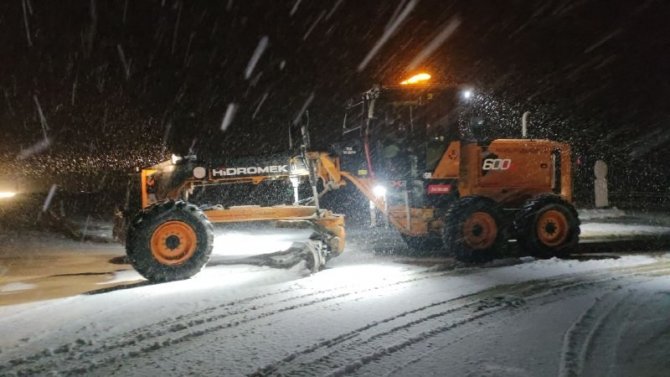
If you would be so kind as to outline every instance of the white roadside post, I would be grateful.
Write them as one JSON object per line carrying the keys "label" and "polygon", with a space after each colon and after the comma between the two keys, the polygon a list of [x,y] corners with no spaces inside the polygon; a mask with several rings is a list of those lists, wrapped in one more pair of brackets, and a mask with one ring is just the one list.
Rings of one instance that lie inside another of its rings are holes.
{"label": "white roadside post", "polygon": [[602,160],[596,160],[594,167],[595,181],[594,179],[595,201],[595,207],[598,208],[609,207],[608,192],[607,177],[608,169],[607,164]]}

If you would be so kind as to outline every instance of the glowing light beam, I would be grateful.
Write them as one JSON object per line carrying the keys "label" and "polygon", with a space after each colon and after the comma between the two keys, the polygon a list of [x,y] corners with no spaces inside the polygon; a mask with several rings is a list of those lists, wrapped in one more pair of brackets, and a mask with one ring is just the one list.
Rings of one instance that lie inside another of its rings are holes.
{"label": "glowing light beam", "polygon": [[419,73],[400,83],[402,85],[413,85],[423,83],[431,79],[431,75],[427,73]]}

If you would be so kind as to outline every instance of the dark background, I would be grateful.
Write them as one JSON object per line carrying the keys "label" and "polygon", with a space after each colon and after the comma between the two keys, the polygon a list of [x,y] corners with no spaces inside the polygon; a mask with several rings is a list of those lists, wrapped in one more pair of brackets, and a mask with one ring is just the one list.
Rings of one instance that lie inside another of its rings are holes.
{"label": "dark background", "polygon": [[[316,145],[327,145],[339,136],[345,100],[376,83],[396,83],[408,74],[408,65],[451,21],[460,23],[456,31],[417,67],[431,72],[436,80],[455,85],[466,84],[475,88],[488,114],[503,135],[518,137],[521,113],[531,111],[530,135],[572,142],[579,165],[576,183],[582,201],[588,203],[592,163],[603,157],[610,165],[610,182],[615,198],[663,198],[669,193],[665,150],[670,144],[669,114],[670,68],[670,3],[663,1],[583,0],[561,1],[399,1],[241,1],[237,0],[205,1],[156,0],[78,1],[13,0],[0,3],[0,175],[20,174],[75,190],[94,190],[119,184],[99,175],[126,172],[190,150],[203,158],[222,154],[249,155],[283,151],[287,146],[287,128],[307,102]],[[411,13],[363,69],[358,67],[399,12],[414,4]],[[263,36],[269,41],[249,79],[245,78],[245,68]],[[219,128],[231,102],[237,109],[230,127],[224,132]],[[45,133],[51,144],[35,154],[24,152],[44,139]]]}

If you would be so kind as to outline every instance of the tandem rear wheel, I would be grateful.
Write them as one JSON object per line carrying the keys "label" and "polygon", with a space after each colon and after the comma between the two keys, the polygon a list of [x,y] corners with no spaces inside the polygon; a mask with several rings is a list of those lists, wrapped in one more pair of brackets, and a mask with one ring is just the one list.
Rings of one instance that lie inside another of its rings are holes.
{"label": "tandem rear wheel", "polygon": [[514,229],[517,236],[517,241],[522,252],[540,258],[563,257],[575,251],[580,233],[580,223],[577,212],[573,205],[556,195],[542,195],[530,200],[517,212],[514,222]]}
{"label": "tandem rear wheel", "polygon": [[496,202],[488,198],[476,196],[462,198],[451,204],[445,215],[443,233],[443,243],[447,253],[453,254],[457,260],[470,263],[475,262],[479,263],[488,261],[502,255],[507,241],[506,233],[499,207]]}

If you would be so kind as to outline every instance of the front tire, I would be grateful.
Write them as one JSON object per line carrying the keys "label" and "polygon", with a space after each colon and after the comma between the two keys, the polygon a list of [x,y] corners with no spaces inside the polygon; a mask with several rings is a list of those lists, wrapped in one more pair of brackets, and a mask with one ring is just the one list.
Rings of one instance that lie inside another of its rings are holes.
{"label": "front tire", "polygon": [[209,260],[213,245],[213,227],[202,211],[195,206],[182,201],[166,201],[152,206],[138,213],[133,219],[128,229],[126,251],[129,260],[133,267],[144,277],[153,282],[163,282],[187,279],[198,273]]}
{"label": "front tire", "polygon": [[496,202],[484,197],[472,196],[462,198],[455,202],[449,207],[445,216],[443,235],[444,246],[449,253],[453,253],[458,260],[466,262],[483,262],[488,261],[502,254],[502,250],[505,245],[506,239],[501,215]]}
{"label": "front tire", "polygon": [[517,214],[514,223],[520,248],[526,253],[539,258],[564,257],[576,249],[580,232],[580,223],[577,212],[572,205],[557,195],[544,195],[528,201]]}

